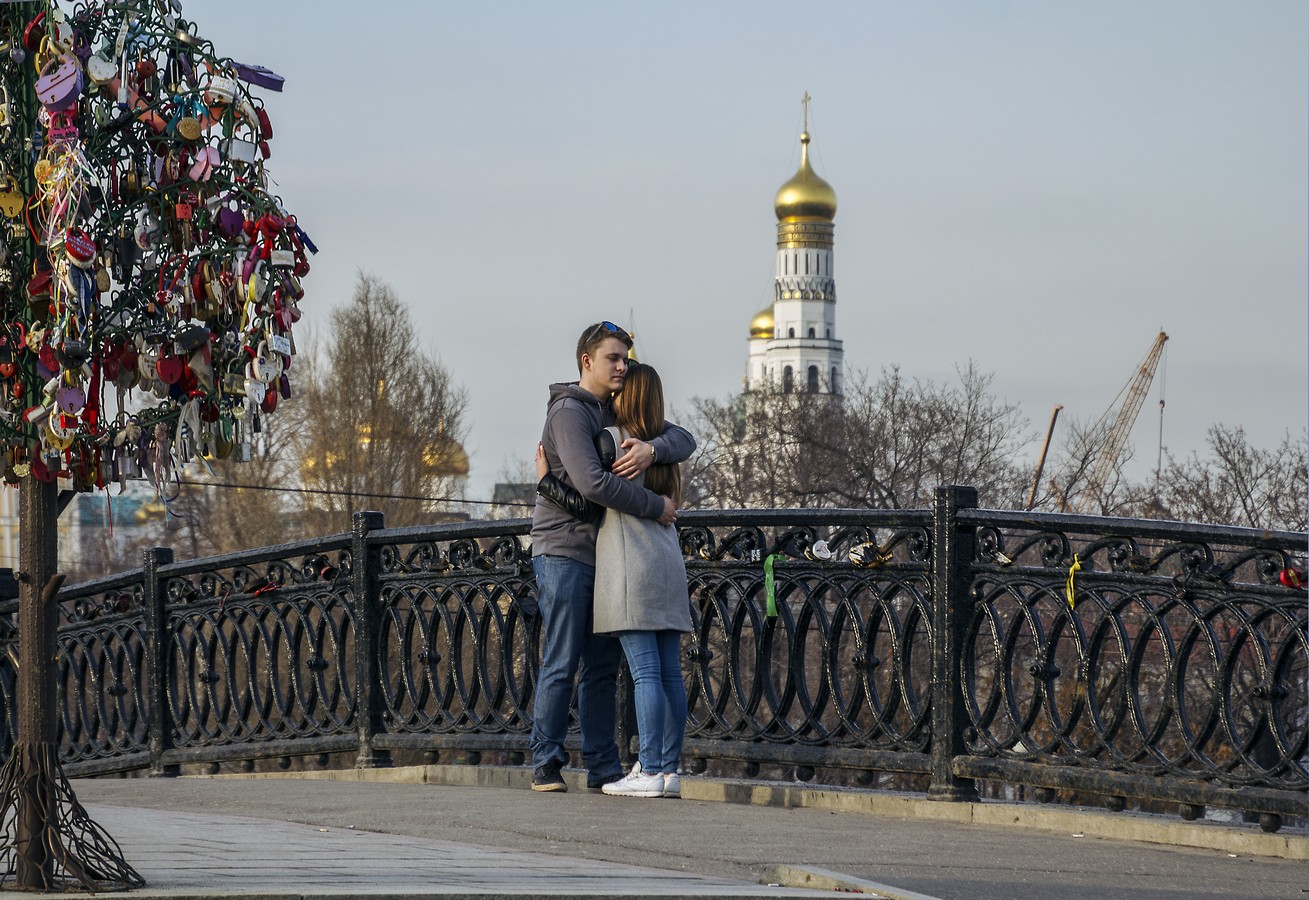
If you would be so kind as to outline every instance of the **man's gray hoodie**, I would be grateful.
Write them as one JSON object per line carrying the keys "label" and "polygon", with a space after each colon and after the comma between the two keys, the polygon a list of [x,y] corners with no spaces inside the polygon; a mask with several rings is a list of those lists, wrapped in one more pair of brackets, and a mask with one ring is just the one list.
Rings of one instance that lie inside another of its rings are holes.
{"label": "man's gray hoodie", "polygon": [[[633,482],[619,477],[603,469],[595,445],[595,437],[614,422],[611,400],[601,401],[575,383],[551,385],[542,441],[550,472],[590,500],[603,506],[644,518],[657,519],[663,513],[663,501],[660,496]],[[557,505],[539,497],[534,510],[531,534],[533,555],[556,555],[571,558],[593,566],[595,561],[596,527],[582,522]],[[677,463],[689,458],[695,447],[694,436],[679,426],[665,423],[665,432],[651,441],[659,463]]]}

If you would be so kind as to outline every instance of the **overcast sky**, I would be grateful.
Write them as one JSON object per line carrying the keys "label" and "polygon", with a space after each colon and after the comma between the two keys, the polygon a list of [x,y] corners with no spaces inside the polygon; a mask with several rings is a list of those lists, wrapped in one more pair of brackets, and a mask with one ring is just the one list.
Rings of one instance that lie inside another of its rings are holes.
{"label": "overcast sky", "polygon": [[[1167,332],[1165,446],[1179,456],[1200,448],[1211,424],[1243,425],[1260,446],[1307,428],[1309,4],[1296,0],[1133,2],[538,2],[500,3],[184,0],[185,13],[223,54],[273,67],[287,78],[286,93],[266,96],[276,128],[271,169],[284,198],[322,249],[306,282],[303,328],[349,298],[358,269],[388,281],[411,308],[420,337],[470,393],[470,499],[485,498],[504,471],[527,462],[541,427],[549,382],[576,379],[571,349],[582,326],[602,318],[635,325],[640,356],[661,369],[673,408],[685,416],[692,396],[722,396],[741,388],[749,320],[771,297],[775,243],[774,193],[798,165],[802,93],[810,92],[814,168],[836,189],[837,336],[844,341],[847,373],[898,364],[907,376],[945,381],[969,358],[995,375],[994,389],[1031,419],[1033,459],[1054,403],[1079,420],[1101,416],[1163,327]],[[1154,465],[1162,369],[1132,436],[1138,458]]]}

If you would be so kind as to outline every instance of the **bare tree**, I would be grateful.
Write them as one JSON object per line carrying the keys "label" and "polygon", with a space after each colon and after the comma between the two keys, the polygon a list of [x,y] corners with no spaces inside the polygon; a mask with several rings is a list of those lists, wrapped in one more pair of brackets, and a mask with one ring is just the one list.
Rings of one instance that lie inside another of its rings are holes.
{"label": "bare tree", "polygon": [[1133,482],[1125,472],[1135,450],[1130,443],[1125,444],[1109,469],[1104,481],[1092,496],[1091,474],[1103,451],[1110,424],[1102,420],[1094,424],[1075,420],[1069,423],[1050,469],[1053,473],[1038,489],[1034,509],[1056,512],[1073,512],[1109,516],[1130,516],[1140,514],[1154,502],[1154,486],[1149,482]]}
{"label": "bare tree", "polygon": [[990,392],[992,378],[971,363],[960,369],[957,385],[905,379],[897,368],[885,369],[875,383],[860,373],[849,381],[843,398],[824,393],[792,393],[774,389],[749,391],[722,401],[696,399],[691,427],[702,441],[688,468],[689,502],[702,506],[810,506],[876,508],[908,508],[929,506],[938,483],[963,483],[978,487],[988,505],[1013,506],[1021,496],[1025,476],[1012,460],[1026,439],[1026,423],[1016,406],[997,399]]}
{"label": "bare tree", "polygon": [[1279,445],[1271,449],[1252,447],[1242,427],[1212,426],[1207,435],[1208,454],[1204,458],[1193,452],[1190,457],[1178,461],[1169,453],[1159,479],[1159,514],[1182,520],[1270,529],[1309,530],[1309,475],[1309,441],[1304,433],[1294,440],[1288,432]]}
{"label": "bare tree", "polygon": [[293,438],[301,481],[312,493],[302,494],[302,524],[307,533],[324,533],[349,529],[349,512],[367,507],[385,512],[388,525],[418,524],[450,511],[448,499],[460,497],[469,466],[463,445],[467,396],[441,364],[418,346],[408,312],[387,284],[361,272],[350,304],[331,313],[329,336],[320,351],[309,353],[299,371],[302,415]]}

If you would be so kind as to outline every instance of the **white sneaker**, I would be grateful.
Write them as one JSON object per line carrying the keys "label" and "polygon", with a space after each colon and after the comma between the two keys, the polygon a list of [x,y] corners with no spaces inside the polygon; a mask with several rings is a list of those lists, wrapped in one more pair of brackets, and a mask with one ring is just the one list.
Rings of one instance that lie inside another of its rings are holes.
{"label": "white sneaker", "polygon": [[672,772],[663,774],[664,783],[663,788],[662,797],[667,798],[680,798],[680,775],[676,772]]}
{"label": "white sneaker", "polygon": [[618,781],[603,785],[602,790],[605,794],[612,795],[645,798],[657,798],[664,795],[664,775],[657,773],[643,773],[639,761],[633,765],[631,772]]}

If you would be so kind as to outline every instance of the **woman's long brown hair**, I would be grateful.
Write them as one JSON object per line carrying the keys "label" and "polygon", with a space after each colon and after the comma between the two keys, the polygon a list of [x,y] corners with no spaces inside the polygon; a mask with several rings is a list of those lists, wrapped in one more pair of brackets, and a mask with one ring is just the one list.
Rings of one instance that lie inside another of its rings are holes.
{"label": "woman's long brown hair", "polygon": [[[616,424],[626,433],[648,442],[663,433],[665,421],[664,400],[661,380],[653,367],[640,363],[630,363],[622,391],[616,395],[614,402]],[[645,473],[644,484],[650,491],[671,497],[676,505],[681,503],[681,469],[675,464],[655,464]]]}

